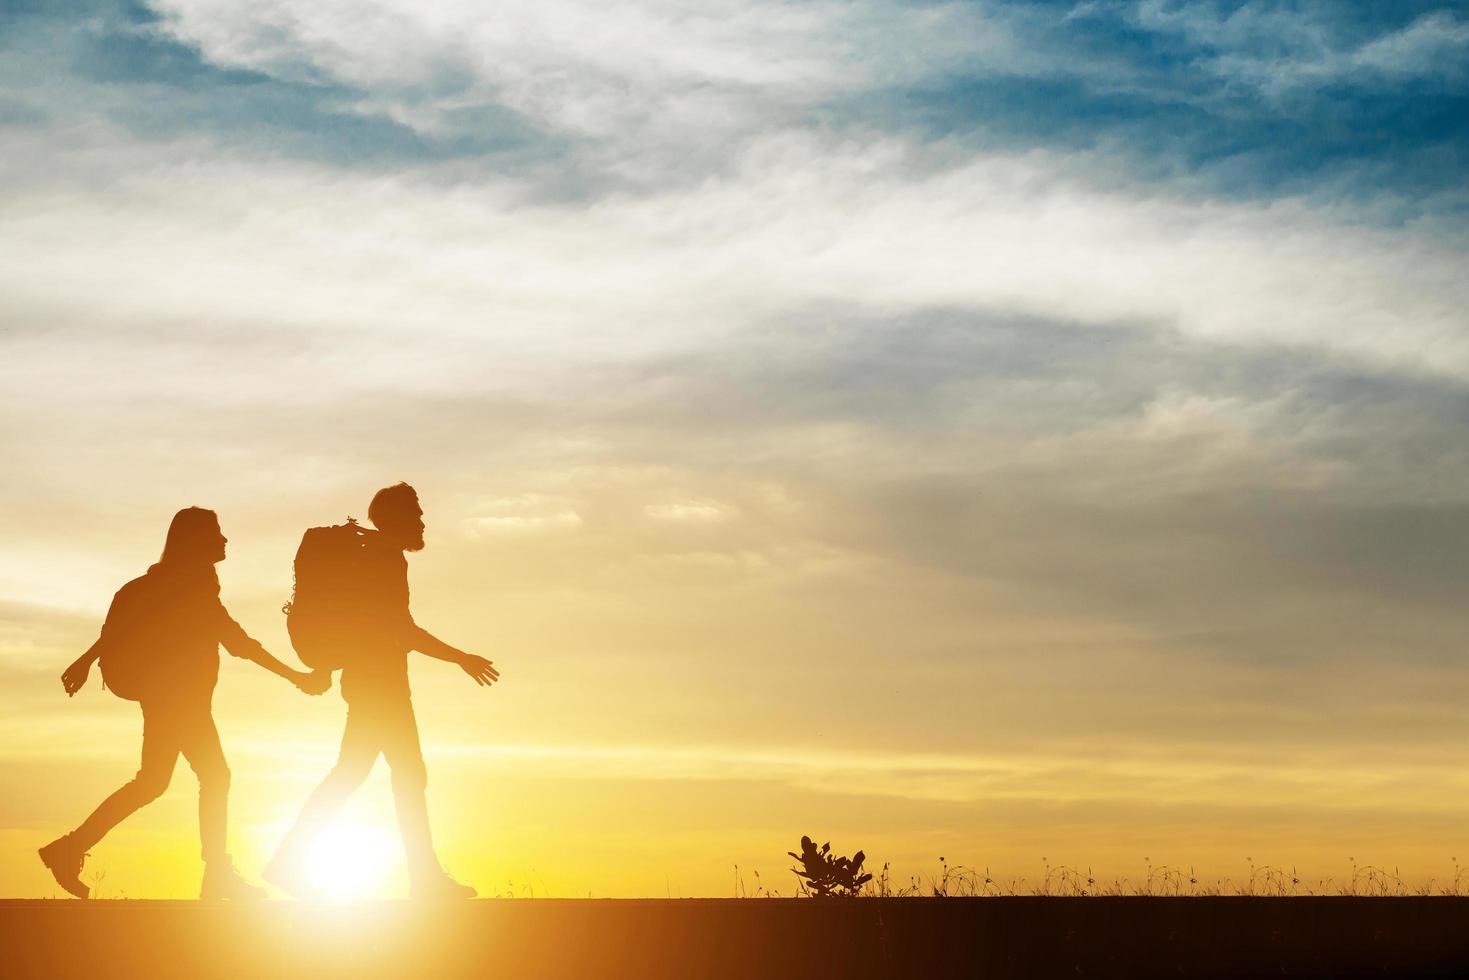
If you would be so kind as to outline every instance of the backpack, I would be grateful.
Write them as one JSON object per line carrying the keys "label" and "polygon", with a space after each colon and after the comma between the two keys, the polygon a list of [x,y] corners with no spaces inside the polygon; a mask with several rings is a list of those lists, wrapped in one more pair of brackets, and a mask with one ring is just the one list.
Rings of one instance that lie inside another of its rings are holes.
{"label": "backpack", "polygon": [[333,670],[343,667],[356,649],[371,637],[370,617],[364,615],[363,604],[368,593],[366,548],[369,536],[375,533],[358,525],[350,516],[345,524],[310,528],[304,533],[294,561],[294,585],[292,598],[282,607],[292,645],[302,663],[313,670]]}
{"label": "backpack", "polygon": [[125,700],[138,701],[148,690],[157,666],[155,662],[162,643],[169,638],[160,634],[166,631],[166,598],[157,579],[146,574],[126,583],[114,596],[102,629],[99,662],[104,687]]}

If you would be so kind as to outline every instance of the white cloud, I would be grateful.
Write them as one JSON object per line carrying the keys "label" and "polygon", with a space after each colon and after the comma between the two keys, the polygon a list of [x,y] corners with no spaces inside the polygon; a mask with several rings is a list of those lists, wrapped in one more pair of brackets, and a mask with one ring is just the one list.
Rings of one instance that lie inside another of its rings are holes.
{"label": "white cloud", "polygon": [[514,534],[576,529],[584,523],[581,514],[567,501],[540,494],[525,494],[514,497],[490,498],[478,502],[473,515],[465,520],[466,531],[472,537],[500,534]]}
{"label": "white cloud", "polygon": [[[1037,153],[976,155],[940,168],[924,151],[890,138],[857,143],[782,131],[748,146],[725,179],[650,195],[609,195],[594,203],[526,203],[522,183],[508,176],[454,183],[430,167],[377,177],[288,162],[250,163],[123,144],[116,173],[85,153],[77,173],[70,156],[27,157],[21,137],[3,137],[5,173],[33,190],[0,206],[8,230],[0,246],[0,284],[11,324],[87,324],[90,330],[276,328],[303,346],[298,360],[285,355],[279,386],[264,377],[255,394],[273,398],[288,390],[323,399],[340,390],[509,388],[552,395],[559,365],[605,363],[700,347],[709,340],[821,308],[889,312],[946,306],[1106,325],[1137,324],[1230,343],[1302,345],[1400,368],[1469,376],[1469,285],[1456,244],[1401,230],[1354,226],[1295,202],[1229,204],[1095,186],[1085,176],[1089,162]],[[46,345],[10,349],[15,368],[35,359],[21,388],[83,380],[98,396],[129,390],[136,379],[116,367],[155,353],[120,338],[104,363],[81,352],[75,361],[49,358]],[[234,364],[152,368],[159,390],[183,397],[216,397],[218,374]]]}
{"label": "white cloud", "polygon": [[708,499],[679,499],[644,506],[643,514],[653,521],[677,524],[687,524],[691,525],[724,523],[738,516],[738,509],[730,504]]}
{"label": "white cloud", "polygon": [[1296,89],[1344,80],[1438,76],[1462,79],[1469,59],[1469,23],[1444,9],[1426,14],[1401,28],[1351,46],[1334,37],[1324,19],[1294,9],[1246,4],[1221,13],[1202,5],[1178,5],[1152,0],[1137,6],[1132,16],[1139,25],[1154,32],[1181,35],[1191,42],[1219,53],[1204,61],[1218,75],[1254,86],[1273,96],[1283,96]]}
{"label": "white cloud", "polygon": [[233,4],[208,0],[164,0],[153,5],[164,15],[164,29],[217,65],[262,71],[285,79],[336,81],[366,92],[360,107],[430,133],[444,128],[447,113],[469,105],[501,104],[557,130],[636,142],[652,133],[676,142],[697,133],[759,128],[779,114],[864,85],[925,77],[980,59],[987,71],[1023,71],[1033,60],[1005,29],[974,5],[954,4],[917,9],[889,1],[871,4],[653,0],[612,4],[575,0],[484,4],[453,2],[426,4],[397,1]]}
{"label": "white cloud", "polygon": [[1371,41],[1351,53],[1349,63],[1353,66],[1376,70],[1386,74],[1410,76],[1444,74],[1463,77],[1469,59],[1469,23],[1446,11],[1438,11],[1419,18],[1405,28]]}

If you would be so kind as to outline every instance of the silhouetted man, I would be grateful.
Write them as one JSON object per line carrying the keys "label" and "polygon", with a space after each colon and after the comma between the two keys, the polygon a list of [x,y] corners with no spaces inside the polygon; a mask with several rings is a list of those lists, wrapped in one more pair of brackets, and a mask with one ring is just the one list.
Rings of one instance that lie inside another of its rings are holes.
{"label": "silhouetted man", "polygon": [[266,880],[298,896],[310,896],[316,891],[306,874],[305,864],[310,845],[347,799],[366,780],[379,754],[385,756],[391,769],[394,799],[414,897],[441,898],[472,898],[476,890],[451,879],[441,868],[433,846],[426,803],[426,773],[408,681],[407,654],[413,650],[455,664],[480,685],[491,685],[500,676],[489,660],[453,648],[415,624],[410,613],[405,552],[424,548],[422,510],[415,490],[404,482],[379,491],[372,499],[367,516],[378,532],[367,536],[363,555],[361,611],[369,625],[368,634],[379,638],[352,652],[342,669],[341,686],[348,713],[337,764],[308,798],[297,820],[263,874]]}
{"label": "silhouetted man", "polygon": [[[226,849],[227,807],[230,774],[212,715],[212,695],[217,682],[220,644],[236,657],[251,660],[310,694],[323,694],[330,679],[288,667],[248,636],[222,605],[215,564],[225,559],[226,541],[213,511],[192,507],[179,511],[171,521],[160,560],[117,592],[98,641],[61,675],[65,691],[72,696],[85,684],[93,664],[101,659],[104,679],[118,694],[140,702],[143,718],[141,765],[135,777],[108,797],[77,829],[41,848],[39,855],[60,885],[76,897],[87,898],[90,890],[79,880],[85,854],[126,817],[167,790],[180,753],[187,759],[198,779],[200,836],[206,868],[201,889],[201,899],[264,899],[264,890],[243,880],[234,870]],[[126,675],[130,682],[126,689],[118,684]]]}

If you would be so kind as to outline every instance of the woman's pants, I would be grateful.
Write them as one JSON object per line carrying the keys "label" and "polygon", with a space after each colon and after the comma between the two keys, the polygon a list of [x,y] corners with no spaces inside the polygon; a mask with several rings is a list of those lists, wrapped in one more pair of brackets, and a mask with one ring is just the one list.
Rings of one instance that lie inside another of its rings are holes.
{"label": "woman's pants", "polygon": [[128,815],[162,795],[169,785],[179,755],[186,757],[199,782],[199,820],[203,859],[207,862],[227,859],[226,840],[228,795],[230,774],[212,716],[211,698],[184,701],[160,700],[141,702],[144,724],[141,766],[135,777],[103,801],[72,836],[82,851],[91,848]]}

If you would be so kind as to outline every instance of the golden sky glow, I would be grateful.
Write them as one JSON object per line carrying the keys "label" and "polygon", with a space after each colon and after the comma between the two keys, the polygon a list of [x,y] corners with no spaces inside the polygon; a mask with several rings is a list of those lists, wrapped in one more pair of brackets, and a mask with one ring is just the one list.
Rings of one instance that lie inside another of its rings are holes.
{"label": "golden sky glow", "polygon": [[[171,514],[190,504],[216,509],[231,544],[219,571],[228,608],[273,653],[292,660],[281,612],[301,531],[364,513],[375,488],[406,479],[421,492],[428,546],[409,560],[416,619],[449,642],[494,659],[504,680],[486,692],[443,663],[412,664],[436,832],[447,867],[488,894],[732,895],[740,870],[789,895],[788,851],[804,833],[891,864],[899,881],[955,861],[1034,879],[1043,860],[1136,878],[1148,859],[1215,878],[1248,875],[1246,859],[1340,879],[1350,859],[1440,877],[1466,848],[1469,675],[1463,669],[1469,526],[1469,331],[1463,189],[1431,164],[1464,148],[1463,131],[1418,126],[1389,149],[1341,146],[1316,100],[1344,79],[1411,112],[1409,85],[1462,86],[1468,30],[1453,14],[1379,25],[1326,4],[1214,23],[1200,10],[1081,13],[1050,31],[1028,5],[717,4],[697,18],[660,4],[464,4],[258,5],[166,0],[131,11],[18,15],[0,44],[0,443],[0,896],[56,892],[33,849],[73,825],[137,767],[139,712],[96,685],[66,700],[57,676],[94,638],[113,591],[156,559]],[[344,709],[337,692],[310,700],[254,666],[225,658],[215,712],[233,773],[232,850],[252,878],[334,753]],[[102,895],[189,896],[198,886],[193,781],[182,762],[169,794],[122,825],[88,861]],[[1067,34],[1117,17],[1161,47],[1215,36],[1234,56],[1191,60],[1192,84]],[[394,829],[385,770],[377,772],[342,818],[376,865]],[[391,854],[380,876],[364,866],[363,891],[397,895],[403,874]],[[1311,153],[1281,147],[1285,124]]]}

